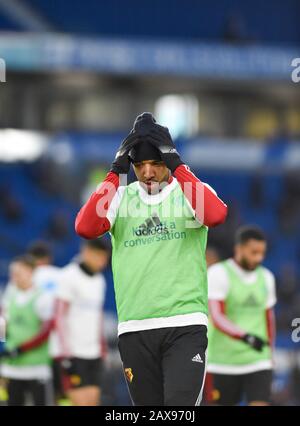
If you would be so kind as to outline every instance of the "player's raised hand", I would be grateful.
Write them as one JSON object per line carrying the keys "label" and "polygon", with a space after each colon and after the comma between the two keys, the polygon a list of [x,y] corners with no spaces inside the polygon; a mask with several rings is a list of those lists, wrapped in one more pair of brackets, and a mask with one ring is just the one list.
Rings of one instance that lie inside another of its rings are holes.
{"label": "player's raised hand", "polygon": [[117,152],[114,160],[111,167],[110,171],[111,171],[117,174],[128,174],[130,167],[130,161],[128,155],[131,148],[137,144],[140,140],[140,136],[133,128],[129,134],[122,142]]}
{"label": "player's raised hand", "polygon": [[179,165],[184,164],[180,157],[180,156],[177,150],[169,132],[168,128],[156,124],[152,126],[147,136],[147,141],[156,147],[160,152],[163,160],[168,168],[173,172]]}

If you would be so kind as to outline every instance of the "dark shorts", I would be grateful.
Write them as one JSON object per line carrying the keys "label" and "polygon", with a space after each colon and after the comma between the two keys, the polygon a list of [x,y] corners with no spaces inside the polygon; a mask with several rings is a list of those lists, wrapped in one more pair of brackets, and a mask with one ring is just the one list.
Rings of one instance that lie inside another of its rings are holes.
{"label": "dark shorts", "polygon": [[92,359],[72,358],[71,357],[70,362],[66,369],[63,364],[63,387],[65,391],[89,386],[94,386],[101,387],[102,370],[103,366],[101,358]]}
{"label": "dark shorts", "polygon": [[272,370],[263,370],[252,373],[237,375],[214,374],[208,373],[206,380],[206,386],[210,387],[210,392],[207,393],[209,401],[219,405],[232,406],[244,402],[248,404],[255,401],[259,401],[269,403],[271,396]]}
{"label": "dark shorts", "polygon": [[191,406],[200,405],[202,394],[206,363],[207,331],[206,326],[200,325],[190,325],[192,326],[174,327],[157,329],[126,333],[119,336],[119,348],[124,370],[125,377],[132,400],[135,405],[166,406]]}
{"label": "dark shorts", "polygon": [[64,376],[65,376],[64,369],[63,370],[61,359],[57,358],[52,360],[52,373],[53,385],[55,396],[57,399],[65,397]]}
{"label": "dark shorts", "polygon": [[8,406],[22,406],[27,405],[27,398],[30,397],[31,403],[35,406],[46,406],[53,405],[53,399],[52,384],[50,381],[36,380],[30,380],[8,379]]}

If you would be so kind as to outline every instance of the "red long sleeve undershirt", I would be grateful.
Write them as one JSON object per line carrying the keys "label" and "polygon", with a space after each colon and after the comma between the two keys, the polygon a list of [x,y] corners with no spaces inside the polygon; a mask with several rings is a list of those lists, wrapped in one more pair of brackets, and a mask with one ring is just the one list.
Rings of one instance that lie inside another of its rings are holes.
{"label": "red long sleeve undershirt", "polygon": [[271,347],[274,347],[275,344],[276,330],[275,318],[274,311],[272,308],[266,310],[266,315],[267,329],[269,341]]}
{"label": "red long sleeve undershirt", "polygon": [[187,165],[181,165],[175,169],[174,174],[180,185],[185,195],[195,212],[196,216],[200,222],[209,227],[217,226],[225,221],[227,214],[227,206],[210,188],[203,183],[192,173]]}
{"label": "red long sleeve undershirt", "polygon": [[[110,228],[110,223],[107,217],[108,208],[119,186],[119,176],[113,172],[109,172],[105,179],[95,192],[91,196],[87,203],[82,207],[77,216],[75,226],[77,234],[84,238],[89,239],[97,238],[107,232]],[[215,226],[224,222],[227,214],[227,206],[218,198],[216,194],[212,191],[193,174],[186,165],[181,165],[175,170],[174,174],[186,196],[190,204],[195,211],[196,216],[200,222],[209,227]],[[105,196],[105,204],[100,202]],[[99,205],[101,207],[99,212]]]}
{"label": "red long sleeve undershirt", "polygon": [[[77,216],[75,224],[75,229],[78,235],[87,239],[94,239],[106,233],[110,228],[110,223],[106,216],[110,204],[119,186],[119,176],[113,172],[109,172],[105,179],[95,192],[91,196],[85,205],[82,207]],[[99,204],[104,196],[108,200],[104,205],[100,216],[98,209]]]}
{"label": "red long sleeve undershirt", "polygon": [[101,317],[100,328],[100,339],[99,337],[100,345],[100,349],[101,357],[104,361],[107,357],[108,353],[108,347],[106,339],[104,333],[104,316],[102,313]]}
{"label": "red long sleeve undershirt", "polygon": [[63,357],[68,357],[71,355],[67,346],[67,340],[65,334],[66,332],[65,319],[70,306],[69,302],[59,299],[57,299],[55,305],[55,328],[57,332],[58,337],[60,346],[61,348],[61,352],[63,352],[59,355]]}
{"label": "red long sleeve undershirt", "polygon": [[225,307],[225,302],[218,300],[209,300],[209,309],[211,317],[215,327],[222,332],[227,335],[235,339],[240,339],[247,332],[243,330],[237,326],[226,316]]}
{"label": "red long sleeve undershirt", "polygon": [[43,322],[40,330],[38,334],[34,336],[29,340],[20,345],[19,349],[23,352],[21,353],[26,352],[38,347],[47,341],[52,330],[54,325],[54,320],[51,320]]}
{"label": "red long sleeve undershirt", "polygon": [[[235,339],[241,339],[247,332],[243,330],[234,324],[226,315],[226,306],[224,301],[216,300],[209,300],[209,306],[210,314],[215,327],[225,334]],[[273,346],[275,337],[275,322],[273,310],[274,309],[270,308],[266,310],[266,319],[268,336],[268,340],[271,347]]]}

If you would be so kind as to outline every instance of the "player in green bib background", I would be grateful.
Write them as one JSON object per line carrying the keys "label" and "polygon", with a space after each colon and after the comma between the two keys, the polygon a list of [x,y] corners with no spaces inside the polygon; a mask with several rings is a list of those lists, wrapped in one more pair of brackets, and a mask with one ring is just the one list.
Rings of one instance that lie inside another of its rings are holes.
{"label": "player in green bib background", "polygon": [[10,265],[10,272],[11,286],[3,303],[3,311],[6,322],[6,338],[4,351],[0,353],[2,360],[1,375],[8,379],[8,406],[19,406],[26,405],[28,395],[35,405],[49,405],[53,403],[52,394],[50,360],[48,348],[48,339],[52,326],[53,304],[49,302],[48,295],[43,294],[40,289],[35,287],[33,281],[33,273],[35,266],[34,259],[28,255],[17,257]]}
{"label": "player in green bib background", "polygon": [[220,405],[234,405],[244,400],[250,405],[267,405],[270,401],[272,372],[272,347],[274,340],[274,323],[273,308],[276,302],[274,275],[270,271],[261,265],[265,257],[266,249],[266,239],[262,231],[255,227],[241,227],[237,232],[234,257],[218,263],[210,267],[208,273],[210,317],[209,327],[208,364],[208,373],[206,383],[206,389],[210,395],[210,399]]}
{"label": "player in green bib background", "polygon": [[[167,128],[158,125],[150,113],[144,113],[137,118],[129,135],[123,142],[105,180],[93,194],[78,214],[76,221],[76,232],[84,238],[96,238],[109,231],[112,241],[112,264],[118,319],[119,348],[124,367],[124,372],[133,402],[137,405],[200,405],[206,361],[208,311],[206,262],[205,255],[208,227],[220,224],[226,219],[227,207],[217,196],[214,190],[199,180],[181,160]],[[129,170],[131,162],[138,181],[128,184],[122,180]]]}

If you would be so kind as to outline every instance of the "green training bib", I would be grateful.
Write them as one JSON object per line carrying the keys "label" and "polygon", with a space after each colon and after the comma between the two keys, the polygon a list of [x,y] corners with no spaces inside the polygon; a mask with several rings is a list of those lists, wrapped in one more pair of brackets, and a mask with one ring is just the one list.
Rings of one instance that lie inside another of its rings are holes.
{"label": "green training bib", "polygon": [[205,253],[207,238],[207,227],[199,225],[195,220],[188,206],[180,185],[176,186],[165,199],[158,204],[148,205],[141,198],[139,194],[138,181],[126,187],[111,234],[113,247],[112,264],[116,300],[119,322],[171,316],[200,312],[207,315],[207,277]]}
{"label": "green training bib", "polygon": [[[225,301],[226,305],[226,316],[236,325],[243,329],[247,332],[258,336],[266,341],[268,340],[266,316],[267,288],[262,267],[256,269],[257,278],[255,283],[246,285],[236,273],[227,259],[222,263],[228,275],[230,285],[228,294]],[[265,346],[261,353],[255,350],[242,341],[234,339],[221,332],[215,327],[210,318],[208,332],[208,362],[212,364],[225,365],[244,365],[271,359],[271,352],[269,346]]]}

